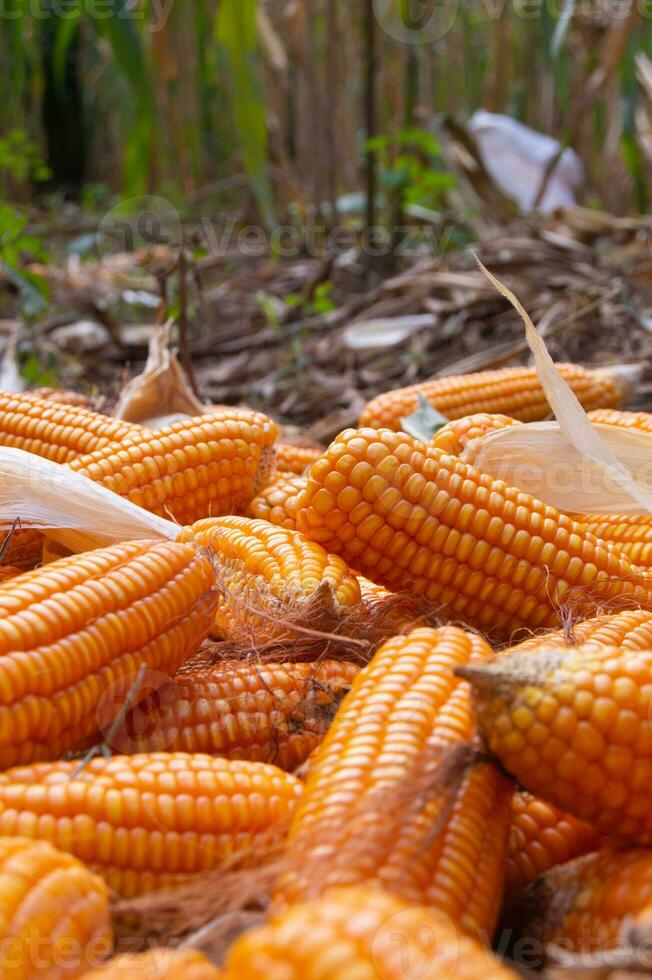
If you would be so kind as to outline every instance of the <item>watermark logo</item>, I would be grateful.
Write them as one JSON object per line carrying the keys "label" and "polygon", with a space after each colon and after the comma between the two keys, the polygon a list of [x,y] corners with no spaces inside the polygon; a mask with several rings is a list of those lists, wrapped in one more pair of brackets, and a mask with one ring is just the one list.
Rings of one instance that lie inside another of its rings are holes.
{"label": "watermark logo", "polygon": [[125,270],[125,278],[132,274],[133,253],[137,253],[139,266],[145,272],[159,276],[167,275],[175,266],[183,239],[183,230],[179,213],[171,202],[161,196],[143,195],[122,200],[102,218],[96,233],[96,248],[99,258],[118,275],[120,274],[120,256],[129,254],[130,258],[128,266]]}
{"label": "watermark logo", "polygon": [[373,0],[374,13],[378,24],[387,36],[400,43],[412,45],[421,45],[435,42],[445,37],[454,26],[457,19],[459,0]]}
{"label": "watermark logo", "polygon": [[435,966],[440,980],[453,980],[458,970],[460,953],[458,933],[450,918],[443,913],[421,915],[419,908],[409,907],[389,916],[374,936],[371,953],[380,980],[389,980],[385,971],[385,965],[390,962],[400,968],[400,975],[408,980],[420,980],[432,976]]}

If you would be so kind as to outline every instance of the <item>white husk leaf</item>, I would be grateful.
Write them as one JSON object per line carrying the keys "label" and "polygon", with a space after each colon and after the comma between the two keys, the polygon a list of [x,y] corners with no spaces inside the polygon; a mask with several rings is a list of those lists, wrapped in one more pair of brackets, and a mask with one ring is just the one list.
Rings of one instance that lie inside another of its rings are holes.
{"label": "white husk leaf", "polygon": [[46,531],[48,536],[74,551],[80,551],[103,544],[119,541],[149,538],[176,539],[179,528],[176,524],[154,515],[80,474],[74,472],[59,464],[16,448],[0,447],[0,527],[8,528],[19,517],[22,527],[31,527]]}
{"label": "white husk leaf", "polygon": [[[462,458],[483,472],[503,481],[562,511],[577,513],[623,514],[644,514],[649,512],[620,483],[614,480],[612,472],[571,445],[557,422],[538,422],[492,431],[468,444]],[[652,496],[652,433],[595,423],[594,428],[607,449],[633,475],[642,496]]]}
{"label": "white husk leaf", "polygon": [[[609,485],[621,488],[619,498],[628,504],[627,513],[643,513],[652,512],[652,493],[638,483],[632,472],[599,435],[597,427],[593,427],[576,396],[557,370],[543,340],[517,297],[490,272],[485,267],[476,256],[476,260],[485,274],[499,292],[509,300],[521,317],[525,326],[526,338],[534,356],[538,376],[568,446],[592,465],[594,474],[601,474],[602,498],[604,505],[608,503],[604,490]],[[571,510],[578,512],[586,508],[572,505]],[[611,505],[608,512],[615,513]],[[542,449],[538,447],[536,452],[541,453]],[[517,482],[511,485],[522,487]],[[583,489],[579,485],[578,495]]]}
{"label": "white husk leaf", "polygon": [[147,361],[142,373],[128,382],[124,389],[114,412],[114,417],[137,423],[153,430],[168,424],[169,416],[178,417],[197,416],[211,411],[212,407],[203,404],[195,395],[174,350],[170,349],[172,320],[161,326],[157,327],[150,341]]}

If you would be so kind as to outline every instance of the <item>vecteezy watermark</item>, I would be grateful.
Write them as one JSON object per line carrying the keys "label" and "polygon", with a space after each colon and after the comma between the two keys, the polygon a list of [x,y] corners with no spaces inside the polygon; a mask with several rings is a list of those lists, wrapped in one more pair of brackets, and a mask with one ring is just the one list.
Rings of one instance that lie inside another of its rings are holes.
{"label": "vecteezy watermark", "polygon": [[393,963],[400,963],[400,974],[408,980],[418,980],[433,975],[435,966],[440,980],[453,980],[458,970],[461,951],[458,932],[447,914],[422,914],[426,910],[411,906],[389,916],[379,928],[372,942],[371,953],[380,980],[387,980],[383,968],[389,957]]}
{"label": "vecteezy watermark", "polygon": [[432,43],[442,39],[455,26],[460,0],[373,0],[374,13],[378,24],[387,36],[400,43],[414,45]]}
{"label": "vecteezy watermark", "polygon": [[166,26],[174,0],[152,0],[146,5],[128,0],[27,0],[18,4],[13,0],[0,0],[0,20],[15,20],[25,17],[38,21],[43,21],[52,18],[59,20],[68,20],[84,17],[99,21],[105,21],[112,18],[122,20],[147,21],[147,29],[152,32],[160,31]]}
{"label": "vecteezy watermark", "polygon": [[104,216],[98,226],[96,234],[96,248],[98,257],[106,262],[118,275],[120,270],[115,253],[138,253],[138,264],[144,271],[163,276],[173,269],[178,259],[178,251],[183,241],[183,230],[179,213],[172,203],[163,197],[151,195],[144,195],[122,200]]}

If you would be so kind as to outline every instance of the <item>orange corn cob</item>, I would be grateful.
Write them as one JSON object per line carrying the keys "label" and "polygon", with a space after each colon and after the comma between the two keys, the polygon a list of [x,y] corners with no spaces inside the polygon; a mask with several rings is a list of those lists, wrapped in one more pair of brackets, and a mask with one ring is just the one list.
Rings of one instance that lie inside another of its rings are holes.
{"label": "orange corn cob", "polygon": [[0,588],[0,767],[41,759],[55,759],[96,731],[102,719],[108,727],[119,710],[120,702],[132,689],[141,665],[153,670],[152,678],[176,671],[208,634],[217,598],[212,589],[215,579],[210,563],[189,546],[175,543],[142,541],[123,544],[60,560],[7,582]]}
{"label": "orange corn cob", "polygon": [[645,610],[626,610],[619,613],[602,615],[574,625],[569,635],[565,630],[555,631],[532,637],[510,648],[508,652],[513,653],[540,649],[544,643],[548,647],[570,648],[581,644],[588,643],[620,648],[624,650],[641,650],[652,649],[652,612]]}
{"label": "orange corn cob", "polygon": [[79,407],[89,407],[91,403],[89,398],[80,393],[65,389],[55,389],[47,387],[43,387],[26,391],[21,393],[21,396],[26,398],[44,400],[61,404]]}
{"label": "orange corn cob", "polygon": [[35,841],[19,837],[2,837],[0,841],[0,901],[2,962],[1,973],[3,980],[54,980],[64,977],[79,977],[91,965],[99,962],[110,952],[112,944],[108,891],[104,882],[73,857],[56,849],[44,841]]}
{"label": "orange corn cob", "polygon": [[163,947],[139,954],[125,954],[115,957],[105,965],[84,975],[84,980],[219,980],[223,975],[200,951],[192,949],[177,950]]}
{"label": "orange corn cob", "polygon": [[139,437],[143,431],[140,426],[107,417],[81,407],[60,404],[51,400],[0,392],[0,445],[22,449],[60,463],[68,462],[82,454],[100,450],[114,443]]}
{"label": "orange corn cob", "polygon": [[297,475],[302,475],[321,455],[324,449],[313,447],[307,447],[286,443],[280,442],[275,445],[277,468],[279,472],[291,473]]}
{"label": "orange corn cob", "polygon": [[550,648],[543,640],[539,651],[504,653],[492,663],[460,667],[459,673],[473,682],[479,719],[490,749],[526,789],[612,835],[615,839],[635,844],[652,844],[652,803],[649,792],[652,781],[652,730],[650,723],[652,704],[652,649],[633,652],[590,644],[570,650]]}
{"label": "orange corn cob", "polygon": [[[422,394],[434,408],[451,420],[478,413],[500,413],[524,422],[537,421],[545,418],[552,412],[534,367],[515,367],[435,379],[381,394],[366,405],[360,418],[360,426],[386,427],[398,431],[401,426],[401,419],[413,413],[418,407],[418,396]],[[617,408],[623,401],[630,388],[620,375],[604,370],[591,370],[572,364],[556,364],[557,369],[571,387],[585,409]]]}
{"label": "orange corn cob", "polygon": [[647,912],[652,902],[652,852],[646,849],[619,850],[606,848],[551,869],[518,898],[519,926],[528,937],[549,944],[562,944],[565,951],[596,953],[621,944],[624,932],[630,928],[638,913]]}
{"label": "orange corn cob", "polygon": [[601,834],[590,825],[558,810],[544,801],[524,791],[514,792],[512,799],[512,816],[508,847],[506,874],[506,886],[508,891],[513,892],[523,887],[539,875],[558,865],[596,849],[603,838]]}
{"label": "orange corn cob", "polygon": [[182,532],[180,540],[192,539],[195,544],[208,551],[217,561],[218,585],[220,600],[216,617],[216,628],[224,638],[241,639],[248,630],[257,642],[273,636],[288,634],[294,624],[327,630],[360,606],[360,592],[357,580],[344,561],[336,555],[329,555],[321,546],[300,533],[275,526],[264,521],[238,517],[201,520]]}
{"label": "orange corn cob", "polygon": [[489,432],[520,424],[517,420],[501,414],[477,413],[448,422],[436,433],[432,441],[433,446],[451,455],[460,456],[468,444],[474,440],[481,437]]}
{"label": "orange corn cob", "polygon": [[181,421],[146,435],[137,441],[122,445],[114,444],[76,459],[68,465],[71,469],[84,475],[151,512],[187,524],[204,517],[232,512],[247,505],[273,475],[274,456],[272,447],[276,433],[276,425],[260,413],[235,409],[226,410]]}
{"label": "orange corn cob", "polygon": [[589,417],[592,422],[606,424],[626,428],[637,429],[641,431],[652,433],[652,413],[638,412],[630,412],[609,410],[605,408],[589,412]]}
{"label": "orange corn cob", "polygon": [[406,902],[429,904],[447,913],[465,931],[491,934],[500,902],[510,813],[511,784],[487,761],[462,770],[454,786],[443,776],[449,749],[473,739],[475,731],[468,686],[457,681],[452,669],[474,658],[485,659],[492,653],[483,639],[450,626],[435,630],[424,628],[386,642],[355,680],[321,746],[312,759],[304,791],[289,832],[287,850],[290,869],[279,885],[279,895],[290,903],[317,895],[330,886],[359,884],[374,880]]}
{"label": "orange corn cob", "polygon": [[577,514],[572,517],[584,526],[591,534],[612,546],[614,550],[624,555],[635,565],[646,568],[652,568],[652,515],[617,515]]}
{"label": "orange corn cob", "polygon": [[23,571],[35,568],[42,561],[43,537],[39,531],[31,529],[21,530],[17,529],[12,532],[10,530],[0,536],[3,544],[8,534],[12,533],[1,560],[2,565],[16,567]]}
{"label": "orange corn cob", "polygon": [[422,980],[479,980],[508,980],[516,977],[487,950],[457,930],[449,918],[437,910],[409,905],[379,889],[358,887],[332,889],[320,898],[297,905],[273,916],[269,923],[240,936],[229,951],[225,967],[225,980],[406,980],[410,976]]}
{"label": "orange corn cob", "polygon": [[338,554],[364,575],[390,588],[406,590],[440,604],[443,612],[508,639],[514,631],[559,626],[559,603],[569,602],[587,616],[601,604],[619,602],[622,606],[651,605],[652,582],[641,572],[560,512],[448,455],[404,435],[384,430],[363,429],[343,431],[309,473],[306,488],[299,497],[297,513],[299,528],[330,551]]}
{"label": "orange corn cob", "polygon": [[299,493],[305,488],[307,481],[306,476],[290,476],[286,473],[280,473],[276,479],[253,499],[249,506],[249,512],[252,517],[265,520],[273,524],[293,530],[297,530],[296,510]]}
{"label": "orange corn cob", "polygon": [[111,748],[121,752],[182,751],[215,754],[228,758],[272,763],[289,772],[302,764],[321,741],[341,701],[358,670],[353,664],[336,661],[324,661],[320,663],[271,663],[266,665],[244,662],[230,662],[179,674],[174,681],[160,688],[133,709],[111,741]]}
{"label": "orange corn cob", "polygon": [[300,791],[299,781],[275,767],[259,763],[227,760],[202,754],[153,753],[140,755],[92,758],[81,770],[79,761],[40,763],[0,772],[0,834],[44,839],[79,858],[103,878],[114,891],[127,898],[156,889],[184,883],[192,873],[218,868],[225,862],[247,863],[260,857],[255,848],[278,844]]}

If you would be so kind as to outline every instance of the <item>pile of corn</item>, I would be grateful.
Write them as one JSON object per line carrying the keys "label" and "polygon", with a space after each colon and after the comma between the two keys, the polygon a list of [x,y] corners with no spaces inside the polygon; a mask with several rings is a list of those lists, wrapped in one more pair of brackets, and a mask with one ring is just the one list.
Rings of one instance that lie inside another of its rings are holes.
{"label": "pile of corn", "polygon": [[[652,517],[564,514],[464,463],[464,447],[487,431],[546,417],[549,406],[531,368],[455,378],[381,396],[365,407],[360,428],[344,431],[324,450],[281,443],[275,423],[255,411],[225,408],[153,431],[98,415],[68,399],[0,394],[0,445],[39,455],[176,524],[171,539],[127,540],[52,558],[47,526],[6,526],[0,590],[0,976],[20,980],[61,977],[298,980],[508,979],[520,967],[549,970],[558,960],[608,971],[616,947],[619,967],[640,968],[652,905]],[[212,947],[209,929],[147,949],[123,951],[116,928],[116,907],[196,891],[210,923],[223,884],[268,869],[254,903],[258,924]],[[608,373],[563,364],[561,372],[584,406],[609,424],[652,428],[652,416],[621,414],[622,386]],[[453,420],[425,444],[400,431],[419,394]]]}

